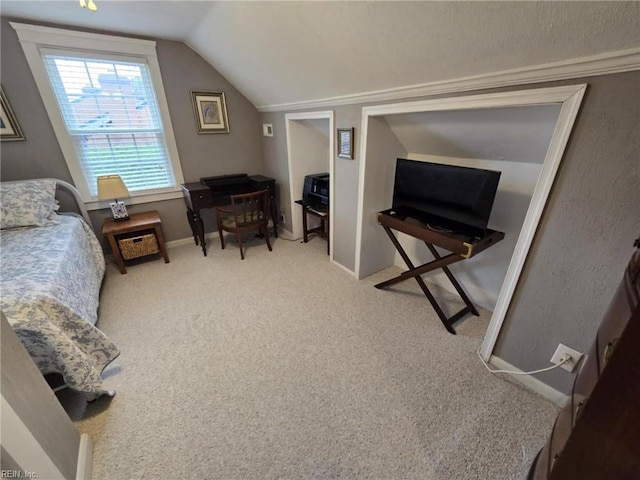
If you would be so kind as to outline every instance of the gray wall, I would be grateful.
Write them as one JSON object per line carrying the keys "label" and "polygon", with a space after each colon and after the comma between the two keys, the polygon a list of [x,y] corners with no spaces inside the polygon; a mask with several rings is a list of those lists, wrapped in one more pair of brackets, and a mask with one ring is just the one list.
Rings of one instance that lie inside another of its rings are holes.
{"label": "gray wall", "polygon": [[[557,344],[561,342],[586,352],[631,252],[633,239],[640,233],[640,216],[637,212],[640,204],[639,113],[640,72],[632,72],[558,82],[488,90],[476,93],[483,93],[585,83],[589,86],[542,219],[494,354],[523,370],[547,367]],[[336,176],[334,240],[345,254],[333,257],[349,269],[354,269],[354,256],[345,253],[355,250],[357,191],[360,158],[359,131],[362,104],[334,108],[336,127],[356,126],[355,161],[336,160]],[[286,161],[286,140],[283,129],[276,132],[265,152],[265,168],[280,177],[288,175]],[[573,376],[561,370],[539,375],[538,379],[568,394]],[[285,112],[262,114],[262,121],[283,127]]]}
{"label": "gray wall", "polygon": [[[157,43],[157,53],[185,181],[198,181],[200,177],[243,172],[251,174],[264,174],[260,123],[258,113],[254,106],[208,63],[182,42],[155,39]],[[0,18],[2,86],[26,137],[26,142],[3,142],[0,154],[2,180],[16,180],[41,177],[54,177],[73,183],[34,80],[15,33],[6,18]],[[225,93],[230,125],[230,134],[197,134],[189,90],[221,91]],[[186,210],[182,198],[130,206],[129,211],[133,213],[157,209],[162,218],[165,237],[167,241],[192,237],[185,214]],[[94,227],[99,231],[102,221],[110,215],[108,209],[90,212]],[[213,212],[204,212],[203,217],[208,231],[214,230]],[[11,19],[19,22],[34,23],[24,19]]]}
{"label": "gray wall", "polygon": [[[633,241],[640,233],[640,71],[587,79],[589,87],[552,190],[495,350],[499,357],[525,370],[546,366],[559,342],[586,353],[633,250]],[[540,380],[565,393],[569,392],[574,377],[561,369],[537,376]]]}
{"label": "gray wall", "polygon": [[[335,128],[346,128],[355,127],[354,150],[354,159],[335,158],[334,180],[335,184],[334,201],[338,207],[334,212],[334,223],[340,227],[331,233],[334,240],[334,260],[352,270],[355,260],[355,244],[357,205],[358,201],[359,143],[361,111],[361,105],[350,105],[335,108]],[[280,188],[279,196],[281,209],[288,220],[292,215],[300,215],[299,211],[291,211],[291,201],[289,193],[289,174],[287,153],[285,112],[279,113],[261,113],[261,123],[268,123],[273,124],[274,136],[263,139],[264,154],[264,162],[266,174],[275,178],[279,182]],[[328,110],[326,107],[310,111]]]}

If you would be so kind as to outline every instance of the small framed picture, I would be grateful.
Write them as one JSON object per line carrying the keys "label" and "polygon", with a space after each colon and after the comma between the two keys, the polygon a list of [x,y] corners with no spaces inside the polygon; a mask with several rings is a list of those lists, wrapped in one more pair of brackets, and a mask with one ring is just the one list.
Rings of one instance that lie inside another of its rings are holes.
{"label": "small framed picture", "polygon": [[4,92],[0,86],[0,140],[6,141],[26,140],[21,130],[16,118],[4,93]]}
{"label": "small framed picture", "polygon": [[354,127],[346,129],[337,129],[338,137],[338,157],[342,158],[353,159],[354,157],[354,147],[353,143],[354,133]]}
{"label": "small framed picture", "polygon": [[198,134],[211,133],[229,133],[229,125],[225,97],[223,92],[200,92],[192,91],[191,93],[197,129]]}

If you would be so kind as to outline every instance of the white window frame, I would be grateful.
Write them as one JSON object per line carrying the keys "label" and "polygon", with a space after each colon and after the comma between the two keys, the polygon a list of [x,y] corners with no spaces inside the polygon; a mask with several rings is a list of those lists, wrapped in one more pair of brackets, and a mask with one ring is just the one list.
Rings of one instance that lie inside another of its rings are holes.
{"label": "white window frame", "polygon": [[170,116],[156,51],[156,42],[152,41],[108,35],[66,30],[62,29],[10,22],[16,32],[35,80],[73,180],[76,187],[80,192],[88,210],[94,210],[108,207],[108,202],[100,202],[96,197],[91,195],[72,137],[68,134],[65,122],[52,89],[41,53],[40,48],[69,50],[71,56],[73,50],[101,54],[117,55],[138,57],[147,63],[155,93],[162,124],[166,147],[176,184],[165,189],[160,193],[150,193],[143,191],[133,192],[127,203],[136,204],[178,198],[182,198],[181,185],[184,179]]}

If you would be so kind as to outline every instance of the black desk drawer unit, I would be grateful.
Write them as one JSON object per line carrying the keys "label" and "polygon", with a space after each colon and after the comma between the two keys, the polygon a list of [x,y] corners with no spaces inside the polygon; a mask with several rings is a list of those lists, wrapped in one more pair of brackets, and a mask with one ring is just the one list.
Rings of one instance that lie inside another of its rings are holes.
{"label": "black desk drawer unit", "polygon": [[269,198],[271,217],[274,235],[277,239],[277,205],[275,180],[261,175],[250,176],[243,173],[200,178],[200,182],[186,183],[182,185],[183,196],[187,209],[187,218],[191,228],[195,244],[200,245],[206,257],[207,253],[204,233],[205,229],[200,213],[202,209],[225,206],[230,204],[230,195],[247,193],[267,189]]}

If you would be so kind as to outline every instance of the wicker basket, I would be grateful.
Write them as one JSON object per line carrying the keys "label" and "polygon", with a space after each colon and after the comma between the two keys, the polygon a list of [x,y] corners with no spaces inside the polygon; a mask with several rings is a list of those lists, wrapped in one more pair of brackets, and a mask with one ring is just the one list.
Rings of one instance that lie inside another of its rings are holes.
{"label": "wicker basket", "polygon": [[122,257],[127,260],[153,254],[159,253],[159,249],[156,237],[154,233],[150,233],[142,235],[118,240]]}

